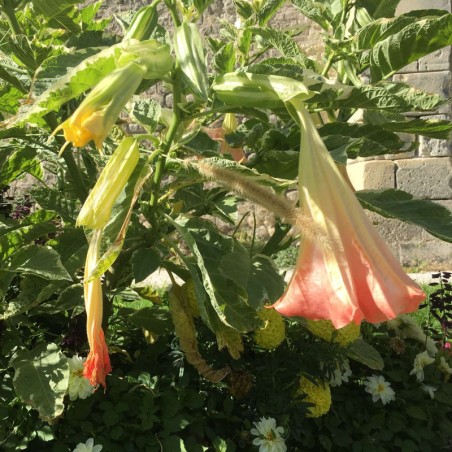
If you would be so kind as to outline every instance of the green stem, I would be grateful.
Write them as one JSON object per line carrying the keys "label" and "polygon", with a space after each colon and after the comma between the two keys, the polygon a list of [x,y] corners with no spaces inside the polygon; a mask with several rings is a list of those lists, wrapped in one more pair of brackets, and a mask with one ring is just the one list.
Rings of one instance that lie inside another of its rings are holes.
{"label": "green stem", "polygon": [[[83,203],[86,199],[88,195],[88,190],[82,177],[81,173],[72,153],[68,152],[63,152],[63,158],[66,164],[69,174],[73,181],[76,194],[80,201]],[[54,112],[50,112],[44,117],[47,123],[52,130],[56,128],[58,124]],[[63,145],[64,143],[61,138],[57,136],[56,139],[59,144]]]}
{"label": "green stem", "polygon": [[11,30],[12,36],[14,36],[22,34],[22,31],[15,15],[14,7],[11,0],[4,0],[3,5],[3,10],[6,16],[9,25]]}
{"label": "green stem", "polygon": [[165,4],[170,12],[171,15],[174,23],[176,27],[180,26],[182,24],[181,23],[175,2],[172,0],[164,0]]}
{"label": "green stem", "polygon": [[325,65],[321,73],[322,76],[327,76],[328,72],[332,66],[335,55],[335,52],[333,51],[332,50]]}
{"label": "green stem", "polygon": [[163,177],[163,172],[165,165],[166,157],[170,149],[177,131],[181,122],[182,115],[179,106],[181,99],[181,92],[177,77],[178,68],[176,66],[175,82],[173,86],[173,116],[169,128],[165,137],[165,141],[162,147],[162,153],[158,156],[153,181],[150,202],[151,207],[155,206],[158,198],[158,194],[162,177]]}

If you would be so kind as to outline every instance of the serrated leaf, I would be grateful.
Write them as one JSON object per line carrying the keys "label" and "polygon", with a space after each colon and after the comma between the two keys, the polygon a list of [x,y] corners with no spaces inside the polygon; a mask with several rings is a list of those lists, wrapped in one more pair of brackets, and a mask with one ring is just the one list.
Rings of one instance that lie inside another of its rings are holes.
{"label": "serrated leaf", "polygon": [[452,44],[452,14],[446,14],[438,18],[429,18],[417,20],[403,28],[402,30],[392,35],[386,39],[377,43],[370,52],[370,67],[371,77],[374,82],[388,77],[408,64],[422,57],[442,48]]}
{"label": "serrated leaf", "polygon": [[35,176],[39,179],[43,178],[43,172],[40,161],[36,158],[36,149],[29,147],[24,147],[18,149],[7,158],[0,171],[0,177],[1,185],[5,186],[27,173]]}
{"label": "serrated leaf", "polygon": [[408,121],[396,122],[388,122],[381,125],[382,128],[386,130],[395,132],[415,134],[431,138],[446,140],[448,139],[452,130],[452,124],[449,120],[429,119],[413,119]]}
{"label": "serrated leaf", "polygon": [[235,62],[236,58],[234,42],[230,42],[223,46],[215,53],[213,61],[214,66],[216,70],[219,74],[230,72],[234,70]]}
{"label": "serrated leaf", "polygon": [[20,272],[26,274],[35,275],[47,280],[67,280],[71,281],[72,279],[62,264],[58,253],[54,250],[50,248],[41,246],[30,246],[28,247],[24,247],[14,253],[7,267],[7,271]]}
{"label": "serrated leaf", "polygon": [[405,147],[406,143],[402,140],[394,133],[386,130],[382,127],[368,124],[363,125],[335,122],[323,126],[318,130],[327,148],[338,161],[337,154],[343,155],[345,159],[350,158],[364,157],[387,154],[395,154],[399,152],[406,151]]}
{"label": "serrated leaf", "polygon": [[419,199],[415,199],[412,195],[400,190],[389,189],[385,190],[368,190],[358,191],[356,195],[363,207],[375,212],[385,217],[392,218],[419,226],[423,228],[432,235],[448,242],[452,242],[452,212],[445,207],[431,201]]}
{"label": "serrated leaf", "polygon": [[23,350],[16,352],[9,365],[15,368],[15,373],[13,381],[15,391],[18,396],[24,403],[39,411],[40,417],[49,422],[53,419],[62,414],[64,407],[64,396],[68,387],[69,373],[69,367],[67,359],[61,352],[56,344],[40,344],[31,351]]}
{"label": "serrated leaf", "polygon": [[253,33],[262,37],[265,43],[272,46],[278,50],[283,57],[293,59],[305,68],[315,69],[315,63],[299,48],[297,44],[288,33],[268,27],[263,28],[257,27],[249,28]]}
{"label": "serrated leaf", "polygon": [[161,112],[161,106],[157,102],[152,99],[141,99],[134,102],[132,112],[134,118],[150,132],[153,132],[156,128],[158,124],[160,118]]}
{"label": "serrated leaf", "polygon": [[33,5],[37,12],[43,15],[47,18],[51,18],[55,17],[59,15],[63,12],[69,9],[76,4],[79,3],[78,0],[32,0]]}
{"label": "serrated leaf", "polygon": [[259,25],[262,26],[266,25],[267,23],[273,16],[280,7],[286,0],[263,0],[257,12],[257,17]]}
{"label": "serrated leaf", "polygon": [[62,311],[75,308],[84,306],[84,293],[82,284],[74,284],[64,289],[60,294],[54,306],[54,310],[58,311]]}
{"label": "serrated leaf", "polygon": [[323,3],[317,0],[291,0],[292,4],[298,9],[307,17],[315,22],[323,28],[324,30],[328,30],[330,25],[329,24],[326,13],[327,11],[327,6]]}
{"label": "serrated leaf", "polygon": [[371,369],[376,370],[383,370],[384,366],[384,362],[379,352],[372,346],[366,342],[360,339],[357,339],[348,346],[346,352],[347,356],[352,359],[365,365]]}
{"label": "serrated leaf", "polygon": [[42,208],[56,211],[64,221],[75,224],[75,220],[79,210],[78,207],[78,202],[70,197],[65,193],[60,191],[60,190],[47,187],[43,188],[33,188],[31,194],[33,198]]}

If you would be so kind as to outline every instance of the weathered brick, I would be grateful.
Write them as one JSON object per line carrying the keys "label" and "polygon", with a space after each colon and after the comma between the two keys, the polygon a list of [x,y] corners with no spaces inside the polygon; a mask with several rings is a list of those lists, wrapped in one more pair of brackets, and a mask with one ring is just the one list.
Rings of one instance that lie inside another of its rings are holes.
{"label": "weathered brick", "polygon": [[452,53],[451,51],[452,47],[448,46],[430,54],[418,60],[418,71],[423,72],[450,70],[452,66]]}
{"label": "weathered brick", "polygon": [[437,158],[421,158],[406,160],[398,160],[394,162],[396,165],[396,188],[406,191],[412,194],[416,197],[426,199],[452,199],[451,177],[452,175],[452,159],[448,157],[441,157]]}
{"label": "weathered brick", "polygon": [[[452,138],[450,137],[446,140],[435,139],[421,136],[419,138],[420,143],[419,148],[419,157],[435,157],[452,156]],[[440,120],[451,119],[446,115],[436,115],[434,116],[423,117],[422,119],[436,119]]]}
{"label": "weathered brick", "polygon": [[354,163],[347,166],[347,171],[351,182],[356,190],[368,189],[372,189],[395,188],[395,167],[393,161],[380,160],[375,161],[367,161]]}

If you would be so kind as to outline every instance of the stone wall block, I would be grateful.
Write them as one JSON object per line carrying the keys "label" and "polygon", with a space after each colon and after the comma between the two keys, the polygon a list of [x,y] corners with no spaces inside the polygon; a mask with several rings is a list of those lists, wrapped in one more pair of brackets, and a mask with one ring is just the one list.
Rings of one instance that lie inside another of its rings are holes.
{"label": "stone wall block", "polygon": [[393,162],[384,160],[378,160],[376,161],[367,161],[354,163],[347,166],[347,171],[351,182],[356,190],[371,189],[380,189],[395,188],[395,166]]}
{"label": "stone wall block", "polygon": [[448,46],[430,54],[418,60],[418,71],[423,72],[438,71],[449,70],[451,66],[451,62],[452,57],[451,46]]}
{"label": "stone wall block", "polygon": [[[442,140],[436,139],[420,136],[419,139],[420,143],[419,150],[419,157],[437,157],[452,156],[452,139],[451,135],[448,140]],[[427,119],[450,120],[449,115],[436,115],[434,116],[430,116],[422,117],[422,119]]]}
{"label": "stone wall block", "polygon": [[409,160],[398,160],[394,162],[396,165],[396,188],[406,191],[412,194],[416,197],[426,199],[452,199],[452,159],[448,157],[440,157],[435,159],[425,158],[420,158]]}

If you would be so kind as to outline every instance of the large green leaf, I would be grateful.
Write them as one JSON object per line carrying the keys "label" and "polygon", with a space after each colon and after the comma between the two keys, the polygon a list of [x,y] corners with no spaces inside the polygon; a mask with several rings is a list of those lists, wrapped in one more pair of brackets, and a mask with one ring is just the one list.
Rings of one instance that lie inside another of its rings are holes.
{"label": "large green leaf", "polygon": [[258,23],[262,26],[266,25],[267,23],[280,7],[286,0],[263,0],[261,4],[257,13]]}
{"label": "large green leaf", "polygon": [[252,27],[251,30],[255,35],[261,36],[265,44],[272,46],[280,52],[283,57],[292,58],[303,67],[313,69],[315,69],[315,65],[314,61],[307,57],[307,55],[301,50],[293,39],[288,33],[268,27]]}
{"label": "large green leaf", "polygon": [[56,213],[43,210],[38,210],[25,219],[22,223],[9,228],[2,229],[0,232],[0,261],[1,261],[7,258],[24,246],[35,240],[47,235],[47,234],[56,230],[56,225],[51,221],[56,217]]}
{"label": "large green leaf", "polygon": [[57,16],[66,11],[79,2],[78,0],[33,0],[32,2],[35,9],[38,13],[43,15],[47,18],[52,18]]}
{"label": "large green leaf", "polygon": [[54,250],[48,247],[38,246],[33,245],[31,246],[22,248],[18,251],[14,253],[6,269],[12,272],[20,272],[26,274],[35,275],[47,280],[67,280],[72,281],[71,277],[61,262],[59,254]]}
{"label": "large green leaf", "polygon": [[[231,279],[223,275],[220,269],[221,262],[225,255],[233,253],[234,243],[233,239],[220,235],[209,223],[194,219],[179,218],[174,224],[194,256],[198,269],[202,276],[203,287],[209,298],[211,307],[223,323],[241,332],[246,332],[254,329],[258,321],[255,310],[248,303],[247,290]],[[205,306],[205,311],[201,310],[201,316],[206,316],[210,325],[214,327],[215,323],[215,318],[208,319],[208,310],[209,306]],[[194,275],[195,288],[197,296],[205,297],[196,286],[198,277]],[[198,299],[198,304],[202,305]]]}
{"label": "large green leaf", "polygon": [[420,135],[431,138],[444,140],[448,139],[452,130],[452,124],[449,120],[431,119],[415,119],[401,122],[389,122],[381,125],[382,128],[389,131],[407,133]]}
{"label": "large green leaf", "polygon": [[149,331],[157,335],[164,335],[173,332],[174,328],[170,311],[165,311],[156,307],[145,307],[134,312],[128,317],[129,321],[135,326]]}
{"label": "large green leaf", "polygon": [[26,404],[37,410],[41,418],[49,422],[53,419],[62,414],[64,409],[64,397],[68,386],[69,374],[69,367],[67,359],[60,350],[56,344],[44,344],[39,345],[30,351],[26,350],[21,350],[16,352],[9,365],[15,368],[15,373],[13,382],[15,391],[19,398]]}
{"label": "large green leaf", "polygon": [[291,0],[292,4],[298,9],[307,17],[315,22],[319,25],[325,30],[329,30],[329,23],[327,19],[327,7],[324,3],[314,0]]}
{"label": "large green leaf", "polygon": [[414,224],[423,228],[432,235],[448,242],[452,242],[452,212],[445,207],[431,201],[418,199],[414,199],[412,195],[400,190],[389,189],[385,190],[367,190],[359,191],[355,194],[364,207],[385,217],[398,219],[405,222]]}
{"label": "large green leaf", "polygon": [[452,44],[452,14],[446,14],[440,17],[428,18],[417,20],[413,19],[413,22],[396,33],[381,41],[377,42],[370,52],[370,57],[369,61],[372,80],[376,81],[387,78],[408,64],[426,55]]}
{"label": "large green leaf", "polygon": [[371,369],[378,370],[383,370],[384,366],[384,361],[382,357],[378,351],[372,346],[366,342],[360,339],[358,339],[349,345],[346,351],[347,356],[352,359],[365,365]]}
{"label": "large green leaf", "polygon": [[115,69],[114,53],[117,46],[113,46],[103,50],[95,49],[85,49],[69,54],[64,54],[48,60],[36,74],[35,88],[37,97],[31,107],[24,107],[18,117],[14,118],[13,124],[31,122],[51,111],[56,110],[62,105],[73,98],[78,96],[95,85],[104,77]]}
{"label": "large green leaf", "polygon": [[381,126],[367,124],[363,125],[335,122],[322,126],[319,131],[329,151],[333,154],[335,159],[338,160],[338,155],[342,155],[345,159],[349,158],[366,157],[375,155],[390,154],[407,151],[405,147],[406,143],[398,137],[395,133],[385,130]]}
{"label": "large green leaf", "polygon": [[397,7],[401,0],[356,0],[356,6],[360,6],[365,8],[372,17],[376,19],[383,17],[393,17],[395,13]]}
{"label": "large green leaf", "polygon": [[5,186],[27,173],[32,175],[41,180],[43,176],[43,172],[40,161],[36,158],[37,150],[32,147],[21,147],[17,146],[17,150],[9,155],[0,170],[0,185]]}

